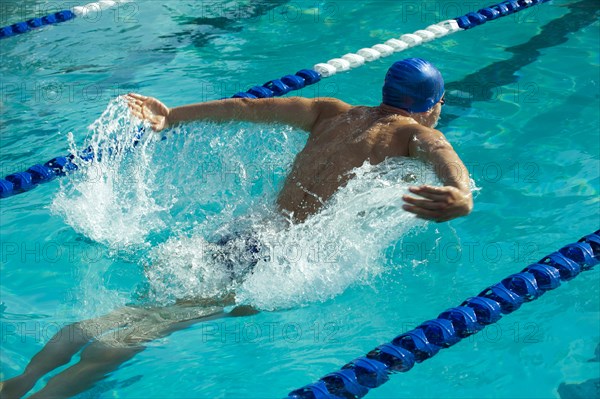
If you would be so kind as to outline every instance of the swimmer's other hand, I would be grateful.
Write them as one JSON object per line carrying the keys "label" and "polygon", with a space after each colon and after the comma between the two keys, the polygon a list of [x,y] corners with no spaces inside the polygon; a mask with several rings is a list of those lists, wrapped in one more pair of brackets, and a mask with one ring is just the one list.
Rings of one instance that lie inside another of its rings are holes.
{"label": "swimmer's other hand", "polygon": [[464,192],[455,187],[449,186],[438,187],[426,185],[409,187],[409,191],[424,198],[420,199],[407,195],[403,195],[403,199],[407,204],[403,205],[403,209],[414,214],[419,218],[441,222],[447,221],[462,216],[468,215],[472,211],[473,204],[471,192]]}
{"label": "swimmer's other hand", "polygon": [[169,119],[170,109],[157,99],[152,97],[149,97],[134,93],[128,93],[125,97],[128,103],[128,105],[133,115],[150,123],[153,130],[157,132],[162,130],[169,126]]}

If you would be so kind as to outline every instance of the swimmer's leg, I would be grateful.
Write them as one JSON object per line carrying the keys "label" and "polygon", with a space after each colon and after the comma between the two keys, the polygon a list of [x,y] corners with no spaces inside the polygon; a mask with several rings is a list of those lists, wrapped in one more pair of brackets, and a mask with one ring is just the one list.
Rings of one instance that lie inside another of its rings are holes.
{"label": "swimmer's leg", "polygon": [[20,398],[28,392],[37,382],[43,375],[69,362],[72,356],[76,353],[93,338],[87,335],[80,323],[74,323],[64,327],[54,335],[41,351],[33,357],[22,374],[1,383],[0,388],[0,396],[4,399]]}
{"label": "swimmer's leg", "polygon": [[[55,376],[51,379],[44,388],[28,398],[34,399],[39,398],[64,398],[73,396],[90,388],[97,382],[103,379],[110,373],[116,370],[124,363],[145,349],[143,343],[167,336],[174,332],[187,328],[199,322],[229,317],[247,316],[258,312],[250,307],[239,306],[229,313],[221,311],[197,318],[178,322],[176,321],[164,324],[160,329],[153,329],[150,333],[137,336],[128,335],[118,346],[113,342],[104,342],[96,340],[83,349],[79,362]],[[136,330],[140,326],[132,324],[129,328]]]}
{"label": "swimmer's leg", "polygon": [[146,348],[141,345],[135,345],[118,347],[98,341],[94,341],[83,350],[80,356],[80,362],[51,378],[43,389],[28,398],[35,398],[54,399],[71,397],[92,387],[94,383],[100,380],[119,366]]}

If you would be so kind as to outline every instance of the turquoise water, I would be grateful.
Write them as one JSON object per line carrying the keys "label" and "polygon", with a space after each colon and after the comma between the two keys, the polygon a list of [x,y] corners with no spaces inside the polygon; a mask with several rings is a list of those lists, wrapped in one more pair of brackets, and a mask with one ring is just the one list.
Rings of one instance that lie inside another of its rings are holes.
{"label": "turquoise water", "polygon": [[[275,398],[313,381],[505,277],[599,227],[599,49],[596,1],[553,2],[410,50],[333,77],[299,93],[306,96],[335,96],[353,104],[378,105],[382,78],[391,62],[412,55],[432,60],[445,76],[448,94],[440,126],[470,170],[476,188],[475,209],[469,217],[441,224],[419,222],[401,210],[405,174],[433,183],[432,171],[413,161],[397,159],[376,167],[364,166],[321,214],[281,234],[273,224],[272,204],[287,169],[306,139],[306,133],[281,126],[191,124],[171,133],[166,141],[149,140],[138,150],[85,169],[84,173],[38,187],[29,193],[1,200],[1,380],[17,375],[62,325],[108,313],[128,303],[170,305],[176,299],[222,292],[222,281],[202,252],[208,238],[241,224],[253,225],[272,250],[272,261],[262,263],[250,278],[234,288],[239,300],[265,310],[255,316],[202,323],[149,343],[148,348],[80,397],[109,398]],[[137,129],[116,97],[131,90],[158,97],[170,106],[219,98],[306,67],[479,8],[487,2],[179,2],[131,2],[112,10],[1,42],[1,166],[2,176],[68,152],[69,147],[126,140]],[[521,398],[559,397],[558,385],[599,378],[598,363],[589,362],[600,339],[599,275],[597,270],[584,274],[461,343],[373,391],[368,397]],[[42,1],[4,9],[2,26],[55,6]],[[33,389],[42,389],[47,377]]]}

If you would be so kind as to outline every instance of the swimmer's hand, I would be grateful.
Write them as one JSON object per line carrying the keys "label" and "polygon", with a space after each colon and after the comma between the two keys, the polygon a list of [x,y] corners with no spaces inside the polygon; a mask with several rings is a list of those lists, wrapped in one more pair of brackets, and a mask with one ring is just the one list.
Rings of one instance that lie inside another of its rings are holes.
{"label": "swimmer's hand", "polygon": [[407,204],[403,205],[403,209],[414,214],[419,218],[441,222],[447,221],[462,216],[468,215],[471,212],[473,205],[471,192],[466,193],[455,187],[449,186],[438,187],[426,185],[409,187],[409,191],[424,198],[420,199],[407,195],[403,195],[403,199]]}
{"label": "swimmer's hand", "polygon": [[149,97],[133,93],[129,93],[124,97],[128,101],[128,105],[131,110],[132,114],[141,119],[149,122],[154,131],[158,132],[169,126],[169,119],[170,109],[157,99],[152,97]]}

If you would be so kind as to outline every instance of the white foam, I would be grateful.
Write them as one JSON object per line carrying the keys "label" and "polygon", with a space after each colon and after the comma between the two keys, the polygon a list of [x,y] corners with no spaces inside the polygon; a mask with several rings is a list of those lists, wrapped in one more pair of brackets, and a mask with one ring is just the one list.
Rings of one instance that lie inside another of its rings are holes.
{"label": "white foam", "polygon": [[237,292],[237,297],[240,302],[251,304],[262,309],[288,308],[316,301],[325,301],[338,295],[353,284],[367,284],[383,271],[383,251],[394,241],[416,227],[424,226],[425,222],[402,210],[402,194],[406,193],[409,185],[427,183],[434,184],[438,181],[430,168],[415,160],[396,158],[375,166],[366,163],[355,171],[356,176],[332,198],[324,210],[302,224],[293,226],[282,232],[272,232],[274,251],[278,256],[268,262],[261,262],[254,273],[246,279]]}
{"label": "white foam", "polygon": [[[91,136],[87,143],[93,146],[96,155],[101,152],[106,155],[109,148],[120,147],[109,156],[104,155],[101,161],[90,163],[78,161],[79,171],[61,181],[61,189],[51,205],[52,210],[64,217],[67,223],[77,231],[93,240],[117,249],[136,247],[144,244],[147,236],[152,230],[165,228],[157,214],[167,209],[157,204],[152,195],[156,188],[153,183],[154,179],[154,170],[150,166],[151,159],[148,155],[151,150],[134,151],[132,142],[137,132],[137,125],[132,123],[123,100],[113,101],[99,119],[90,126]],[[77,152],[72,140],[70,152]],[[155,145],[150,140],[141,146]]]}

